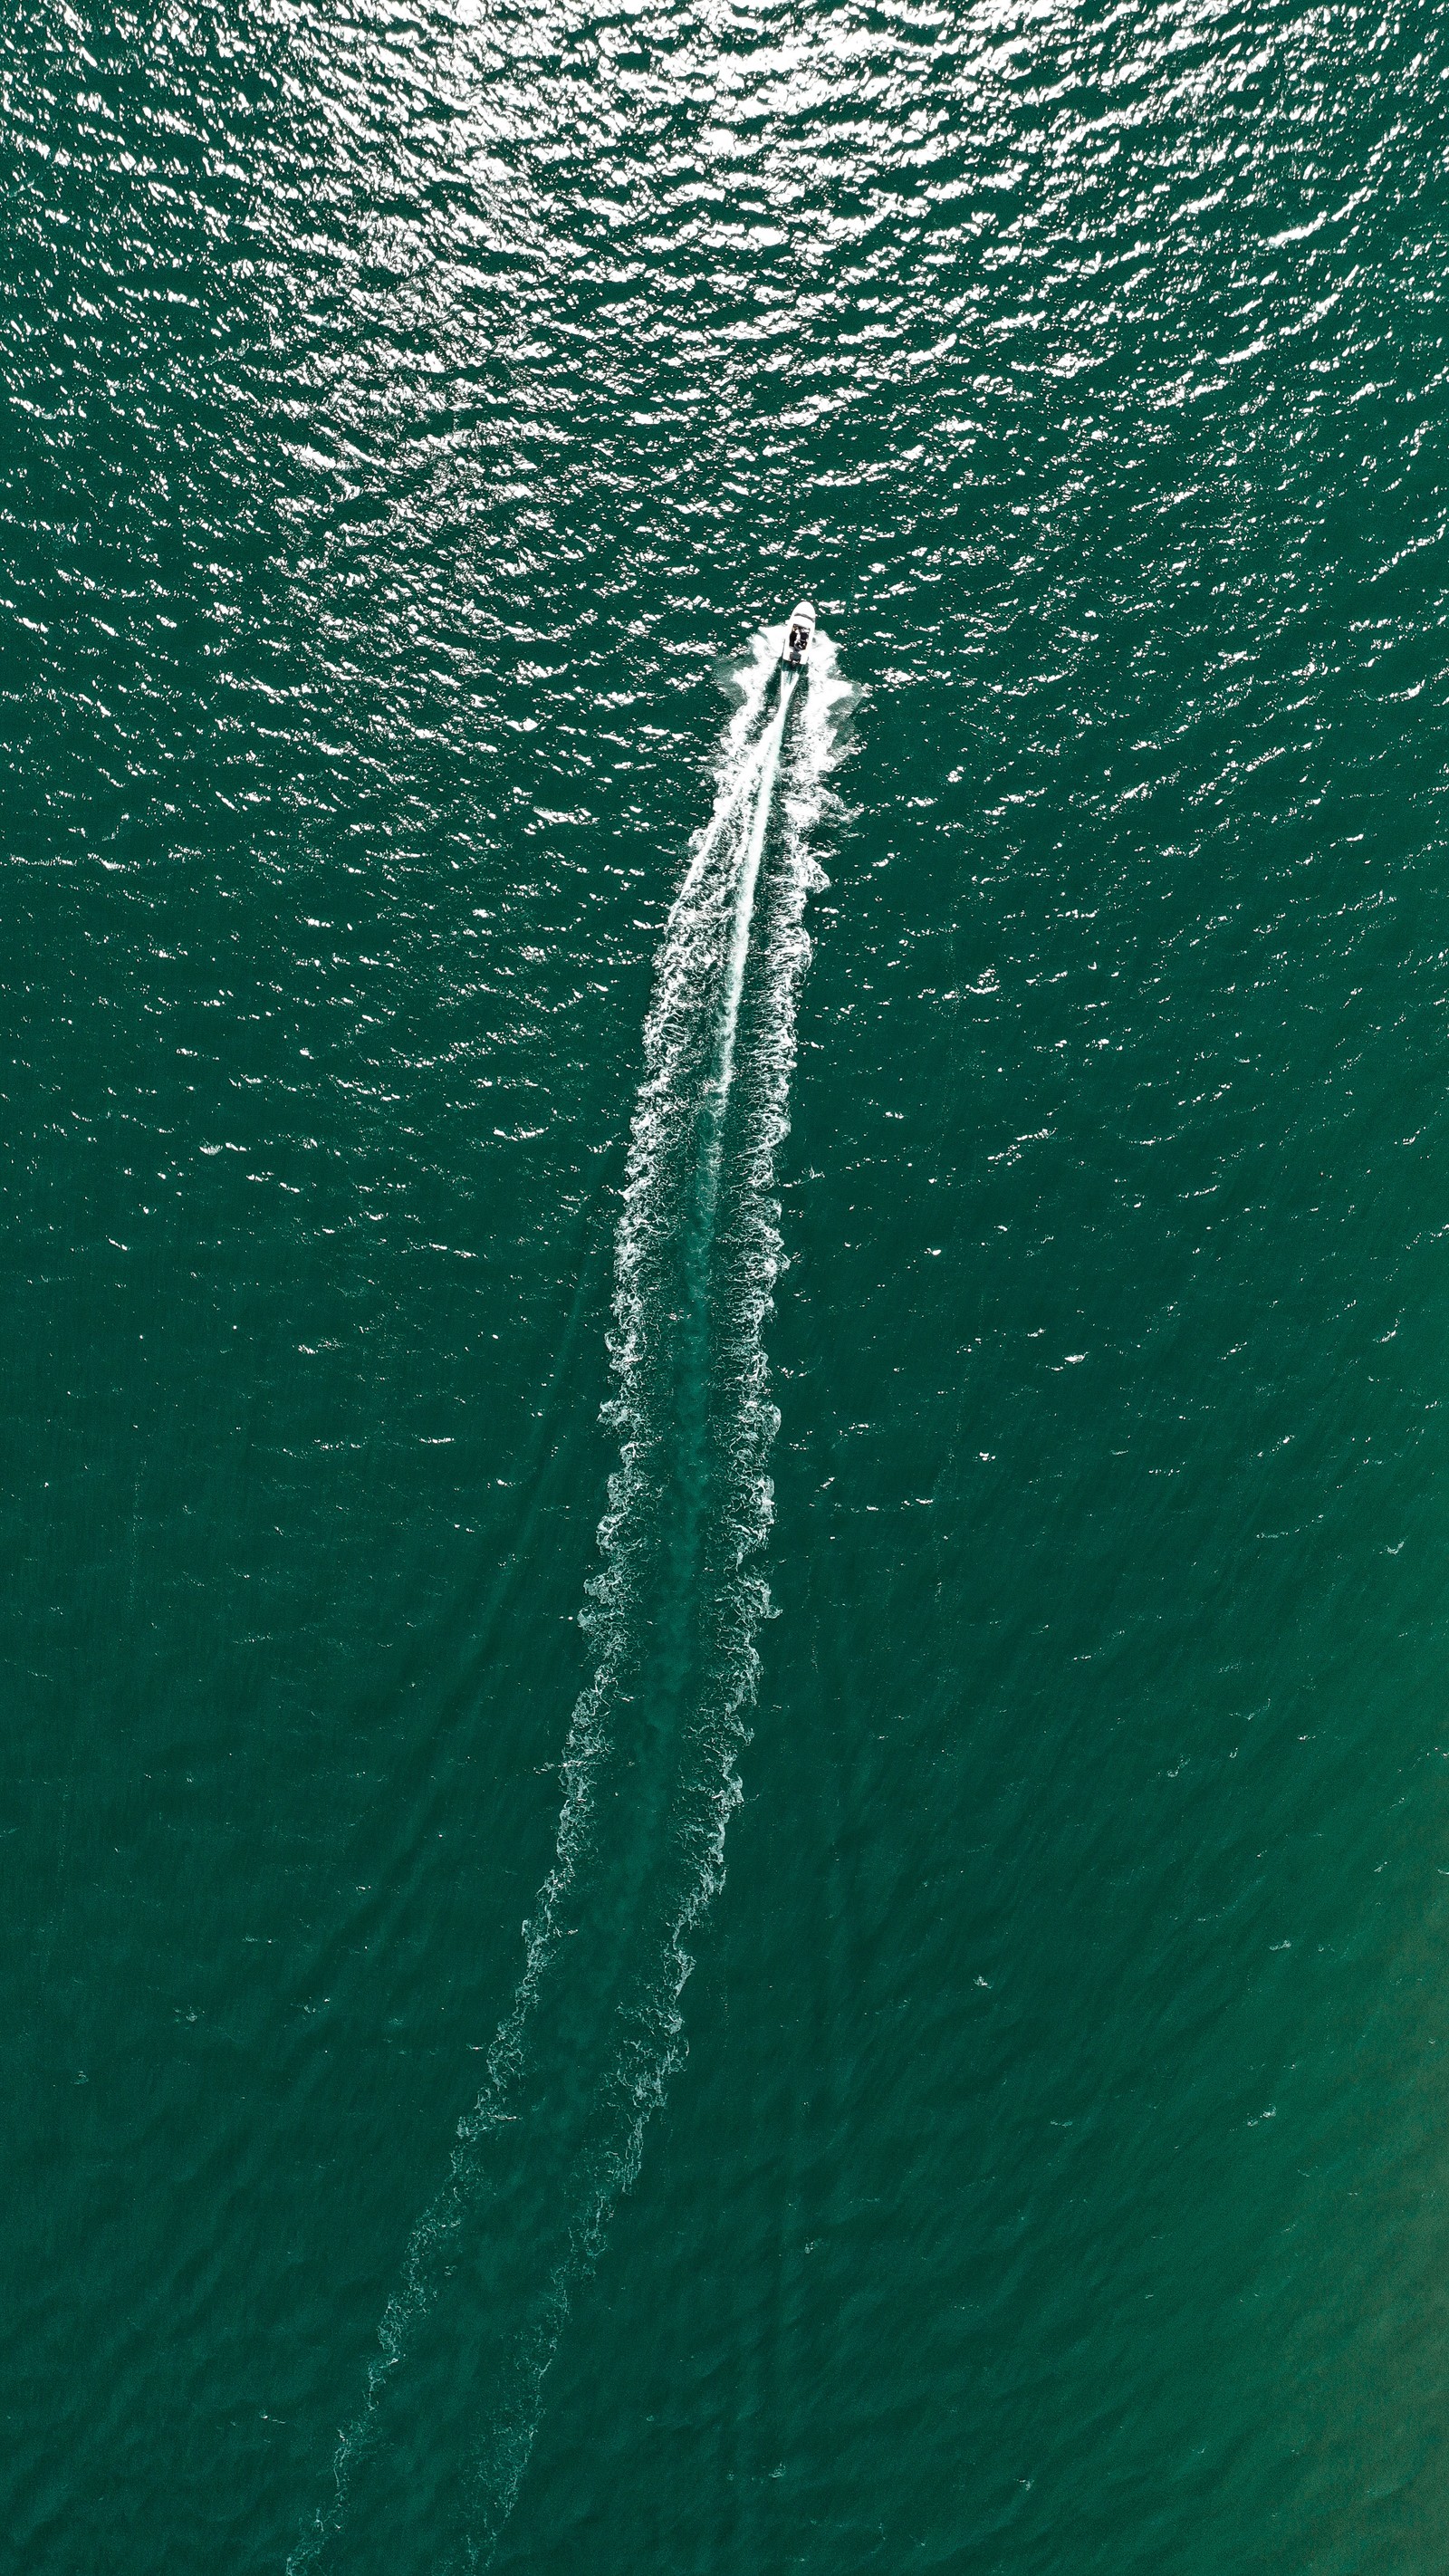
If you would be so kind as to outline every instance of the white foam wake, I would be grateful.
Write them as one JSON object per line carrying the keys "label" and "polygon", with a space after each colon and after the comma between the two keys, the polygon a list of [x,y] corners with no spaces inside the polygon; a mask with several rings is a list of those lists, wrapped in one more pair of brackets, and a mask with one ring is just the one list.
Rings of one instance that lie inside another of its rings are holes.
{"label": "white foam wake", "polygon": [[[597,2256],[614,2203],[636,2174],[645,2126],[679,2054],[689,1937],[720,1883],[727,1821],[741,1794],[736,1764],[757,1679],[756,1631],[769,1599],[754,1560],[773,1513],[766,1462],[778,1419],[770,1399],[762,1335],[782,1257],[772,1170],[787,1116],[808,891],[823,880],[809,850],[846,690],[823,637],[809,684],[765,714],[783,630],[758,636],[719,759],[713,815],[695,840],[658,954],[616,1237],[609,1414],[620,1440],[585,1617],[596,1665],[569,1725],[555,1857],[528,1925],[519,1984],[489,2051],[483,2090],[460,2125],[448,2181],[414,2228],[358,2415],[338,2439],[335,2499],[292,2554],[290,2572],[345,2552],[348,2529],[367,2530],[368,2555],[385,2564],[391,2529],[409,2564],[476,2565],[489,2557],[518,2491],[573,2287]],[[763,869],[782,771],[778,863]]]}

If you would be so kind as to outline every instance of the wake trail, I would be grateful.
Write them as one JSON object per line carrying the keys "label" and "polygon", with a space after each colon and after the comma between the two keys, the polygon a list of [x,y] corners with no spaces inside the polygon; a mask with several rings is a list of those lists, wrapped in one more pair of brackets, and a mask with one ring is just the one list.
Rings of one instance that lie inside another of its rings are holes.
{"label": "wake trail", "polygon": [[809,852],[845,689],[824,638],[808,686],[783,678],[776,707],[768,707],[783,629],[758,636],[720,752],[712,816],[694,839],[658,954],[616,1234],[608,1418],[620,1438],[583,1619],[595,1660],[565,1740],[555,1857],[524,1932],[523,1970],[486,2058],[484,2086],[459,2128],[447,2180],[413,2229],[358,2413],[336,2444],[334,2497],[291,2554],[289,2576],[320,2564],[471,2569],[490,2560],[523,2476],[574,2287],[597,2259],[614,2203],[636,2174],[646,2125],[680,2056],[689,1938],[721,1881],[727,1820],[741,1794],[736,1765],[759,1669],[755,1635],[769,1596],[753,1563],[771,1522],[768,1454],[776,1426],[762,1340],[781,1257],[773,1157],[786,1126],[807,893],[823,880]]}
{"label": "wake trail", "polygon": [[782,681],[782,704],[766,734],[760,764],[760,781],[734,909],[726,966],[719,1067],[714,1086],[721,1114],[715,1129],[715,1164],[717,1177],[718,1143],[722,1136],[722,1120],[733,1078],[740,1008],[758,878],[778,770],[784,729],[795,682],[790,674]]}

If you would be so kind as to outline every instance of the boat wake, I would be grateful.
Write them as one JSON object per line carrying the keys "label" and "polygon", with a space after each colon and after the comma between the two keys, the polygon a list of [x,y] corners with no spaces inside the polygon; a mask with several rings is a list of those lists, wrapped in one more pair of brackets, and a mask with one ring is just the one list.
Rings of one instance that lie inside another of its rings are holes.
{"label": "boat wake", "polygon": [[542,2387],[577,2285],[597,2259],[614,2204],[636,2175],[646,2126],[682,2053],[682,2002],[692,1934],[721,1882],[727,1821],[741,1794],[736,1764],[758,1678],[757,1631],[769,1597],[755,1562],[772,1518],[768,1458],[778,1419],[769,1392],[763,1333],[782,1256],[773,1186],[775,1152],[786,1129],[808,894],[824,881],[809,849],[849,692],[826,639],[816,638],[808,683],[786,672],[771,706],[784,629],[757,636],[720,752],[713,814],[695,840],[658,954],[616,1237],[608,1416],[621,1444],[598,1537],[601,1560],[582,1615],[596,1661],[567,1733],[555,1857],[528,1925],[519,1984],[489,2051],[481,2095],[460,2123],[448,2180],[415,2226],[357,2416],[338,2439],[334,2497],[292,2553],[288,2575],[362,2556],[384,2567],[474,2568],[489,2561],[518,2491],[539,2419]]}

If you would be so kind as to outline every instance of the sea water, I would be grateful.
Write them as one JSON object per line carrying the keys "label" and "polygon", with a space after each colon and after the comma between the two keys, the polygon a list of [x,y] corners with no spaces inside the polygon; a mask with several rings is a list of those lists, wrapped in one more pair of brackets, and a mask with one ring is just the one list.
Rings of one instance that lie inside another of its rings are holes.
{"label": "sea water", "polygon": [[[919,2566],[1072,2576],[1438,2569],[1444,2514],[1440,1959],[1449,1869],[1438,1494],[1449,1492],[1437,1284],[1444,1266],[1442,27],[1430,12],[1201,8],[443,8],[425,0],[182,0],[164,12],[21,0],[0,32],[5,184],[5,1561],[8,2410],[0,2519],[15,2566],[53,2576],[518,2568],[714,2576]],[[821,662],[771,745],[778,629],[802,594],[818,604]]]}

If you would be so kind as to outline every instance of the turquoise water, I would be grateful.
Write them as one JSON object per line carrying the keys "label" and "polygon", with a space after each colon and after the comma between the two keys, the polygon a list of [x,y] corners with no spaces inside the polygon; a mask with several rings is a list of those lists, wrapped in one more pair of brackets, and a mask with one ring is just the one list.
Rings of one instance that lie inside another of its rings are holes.
{"label": "turquoise water", "polygon": [[[546,2569],[712,2576],[942,2566],[1010,2576],[1439,2569],[1444,2518],[1449,1721],[1444,1712],[1444,901],[1446,31],[1429,11],[1218,8],[499,8],[186,0],[165,13],[22,0],[2,30],[7,1325],[4,1430],[8,2163],[3,2511],[11,2564],[53,2576]],[[802,593],[820,605],[818,668],[777,727],[770,638]]]}

